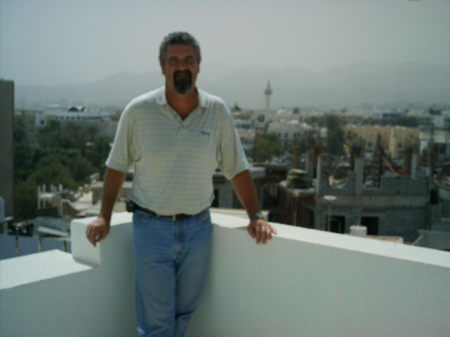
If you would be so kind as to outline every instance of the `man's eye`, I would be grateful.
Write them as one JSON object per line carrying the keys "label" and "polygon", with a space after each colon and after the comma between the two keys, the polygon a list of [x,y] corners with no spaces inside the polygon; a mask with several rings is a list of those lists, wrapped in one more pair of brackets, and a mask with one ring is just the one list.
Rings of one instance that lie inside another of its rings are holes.
{"label": "man's eye", "polygon": [[191,57],[190,57],[183,60],[175,59],[177,58],[172,58],[168,60],[169,64],[169,65],[173,66],[177,66],[181,64],[186,65],[193,65],[195,60]]}

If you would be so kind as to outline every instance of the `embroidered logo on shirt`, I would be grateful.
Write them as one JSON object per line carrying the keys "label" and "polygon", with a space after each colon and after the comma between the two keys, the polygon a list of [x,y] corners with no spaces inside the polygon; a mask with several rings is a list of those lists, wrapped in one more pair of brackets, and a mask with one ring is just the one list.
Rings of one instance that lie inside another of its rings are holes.
{"label": "embroidered logo on shirt", "polygon": [[208,136],[212,133],[208,130],[201,130],[200,133],[204,135],[208,135]]}

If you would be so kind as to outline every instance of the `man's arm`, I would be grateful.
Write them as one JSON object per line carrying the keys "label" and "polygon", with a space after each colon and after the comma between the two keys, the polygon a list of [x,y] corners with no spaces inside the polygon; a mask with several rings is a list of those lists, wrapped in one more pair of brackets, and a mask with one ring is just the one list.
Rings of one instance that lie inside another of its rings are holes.
{"label": "man's arm", "polygon": [[86,235],[91,244],[95,246],[97,242],[101,241],[109,234],[111,217],[114,205],[120,190],[125,179],[126,173],[112,169],[107,168],[104,181],[102,203],[99,216],[93,221],[89,225],[86,231]]}
{"label": "man's arm", "polygon": [[[260,209],[254,184],[249,171],[245,170],[234,176],[231,180],[233,187],[241,202],[241,203],[246,210],[249,216],[261,211]],[[263,219],[251,219],[247,229],[250,235],[255,239],[257,243],[265,243],[272,238],[272,234],[277,234],[276,229]]]}

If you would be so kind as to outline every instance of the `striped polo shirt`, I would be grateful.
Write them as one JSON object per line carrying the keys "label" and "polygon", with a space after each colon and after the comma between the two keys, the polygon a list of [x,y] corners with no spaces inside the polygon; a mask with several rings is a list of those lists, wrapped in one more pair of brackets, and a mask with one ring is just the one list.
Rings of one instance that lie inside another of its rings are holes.
{"label": "striped polo shirt", "polygon": [[133,99],[127,106],[121,116],[113,145],[106,163],[106,167],[125,172],[134,164],[134,175],[132,192],[130,198],[139,205],[150,209],[159,214],[168,215],[179,213],[195,214],[210,206],[214,196],[212,176],[217,166],[229,180],[239,172],[248,169],[248,163],[233,122],[232,116],[223,100],[199,89],[199,106],[183,120],[167,103],[165,93],[166,88],[162,87]]}

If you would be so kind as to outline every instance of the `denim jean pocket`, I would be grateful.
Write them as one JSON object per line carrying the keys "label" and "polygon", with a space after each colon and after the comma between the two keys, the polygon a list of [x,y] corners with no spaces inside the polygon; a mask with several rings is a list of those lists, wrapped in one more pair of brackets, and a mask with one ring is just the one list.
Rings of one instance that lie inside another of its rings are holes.
{"label": "denim jean pocket", "polygon": [[202,212],[198,215],[198,223],[207,225],[210,224],[211,224],[211,215],[209,209]]}
{"label": "denim jean pocket", "polygon": [[147,213],[141,210],[135,210],[133,214],[133,222],[135,225],[144,226],[151,226],[155,221],[157,217]]}

